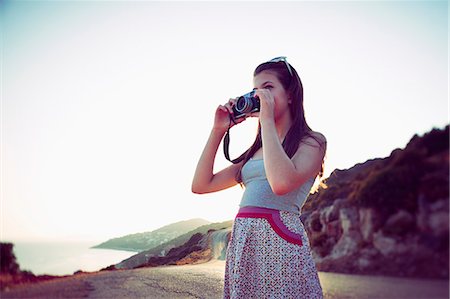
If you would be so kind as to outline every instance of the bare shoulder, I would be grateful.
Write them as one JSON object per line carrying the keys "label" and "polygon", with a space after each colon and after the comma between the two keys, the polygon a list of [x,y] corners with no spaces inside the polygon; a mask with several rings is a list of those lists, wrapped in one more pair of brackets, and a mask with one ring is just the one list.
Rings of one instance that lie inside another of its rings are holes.
{"label": "bare shoulder", "polygon": [[326,138],[322,133],[311,131],[301,140],[298,148],[293,158],[294,163],[299,167],[307,167],[304,165],[314,164],[314,167],[319,167],[321,164],[325,155],[327,146],[327,142]]}
{"label": "bare shoulder", "polygon": [[326,138],[323,134],[319,132],[312,131],[302,140],[301,145],[303,142],[303,144],[315,147],[326,147],[327,142]]}

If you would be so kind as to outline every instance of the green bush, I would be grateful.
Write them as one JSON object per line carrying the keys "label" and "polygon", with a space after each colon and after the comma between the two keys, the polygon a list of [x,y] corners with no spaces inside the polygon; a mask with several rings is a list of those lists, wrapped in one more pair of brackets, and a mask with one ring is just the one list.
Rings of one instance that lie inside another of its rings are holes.
{"label": "green bush", "polygon": [[415,212],[417,208],[417,201],[416,203],[418,181],[417,170],[414,165],[405,165],[401,167],[392,167],[382,170],[375,175],[373,175],[366,180],[355,195],[355,199],[357,203],[364,207],[373,207],[379,210],[385,214],[391,214],[400,209],[405,209],[411,212]]}
{"label": "green bush", "polygon": [[16,258],[13,252],[13,244],[11,243],[0,243],[0,273],[5,274],[10,274],[14,275],[19,273],[20,272],[20,268],[16,261]]}
{"label": "green bush", "polygon": [[448,125],[442,130],[434,129],[420,138],[413,138],[410,143],[412,147],[420,147],[426,150],[427,156],[433,155],[449,149],[449,127]]}

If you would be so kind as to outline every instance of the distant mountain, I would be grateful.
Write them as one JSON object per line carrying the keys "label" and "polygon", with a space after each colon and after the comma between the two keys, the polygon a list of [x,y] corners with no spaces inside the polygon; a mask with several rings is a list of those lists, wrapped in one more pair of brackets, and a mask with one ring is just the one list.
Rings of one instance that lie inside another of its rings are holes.
{"label": "distant mountain", "polygon": [[170,241],[162,244],[154,248],[139,253],[114,266],[118,269],[130,269],[150,265],[157,265],[175,263],[179,260],[187,258],[187,256],[196,254],[200,257],[196,259],[205,261],[214,257],[223,259],[225,255],[223,251],[227,244],[233,221],[228,221],[208,224],[197,228]]}
{"label": "distant mountain", "polygon": [[189,220],[177,222],[160,228],[154,231],[132,234],[112,239],[91,248],[101,248],[132,251],[141,252],[155,247],[161,244],[165,243],[199,227],[205,225],[212,223],[203,219],[198,218]]}

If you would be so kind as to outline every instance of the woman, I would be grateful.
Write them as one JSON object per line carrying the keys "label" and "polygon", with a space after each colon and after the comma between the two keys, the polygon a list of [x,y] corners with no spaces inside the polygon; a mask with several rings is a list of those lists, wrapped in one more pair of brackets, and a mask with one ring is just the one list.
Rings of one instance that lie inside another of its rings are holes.
{"label": "woman", "polygon": [[220,143],[229,128],[241,122],[246,118],[233,118],[233,109],[236,99],[231,99],[226,105],[221,105],[216,109],[213,127],[197,166],[192,185],[192,192],[197,193],[206,193],[219,191],[242,183],[245,189],[240,205],[240,209],[235,219],[227,251],[224,292],[224,298],[323,298],[322,290],[315,265],[311,254],[309,240],[300,218],[300,211],[317,176],[321,177],[323,173],[323,163],[326,150],[326,139],[322,134],[312,131],[306,122],[303,107],[303,88],[296,70],[286,61],[285,57],[279,57],[258,66],[254,73],[254,92],[260,103],[260,111],[247,116],[259,117],[258,134],[252,146],[232,163],[234,164],[216,173],[213,173],[214,160]]}

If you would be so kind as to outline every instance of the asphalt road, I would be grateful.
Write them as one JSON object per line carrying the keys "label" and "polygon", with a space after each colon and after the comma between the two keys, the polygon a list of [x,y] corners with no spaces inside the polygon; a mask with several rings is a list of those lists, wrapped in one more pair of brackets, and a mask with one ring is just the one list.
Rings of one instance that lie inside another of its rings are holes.
{"label": "asphalt road", "polygon": [[[117,271],[107,271],[89,274],[83,274],[30,285],[21,286],[0,294],[0,298],[155,298],[185,299],[192,298],[222,298],[224,261],[215,261],[209,263],[196,265],[174,266]],[[324,299],[363,299],[376,298],[391,299],[415,298],[438,299],[449,298],[448,281],[444,280],[438,280],[416,279],[361,275],[353,275],[319,272],[319,276],[324,292]]]}

